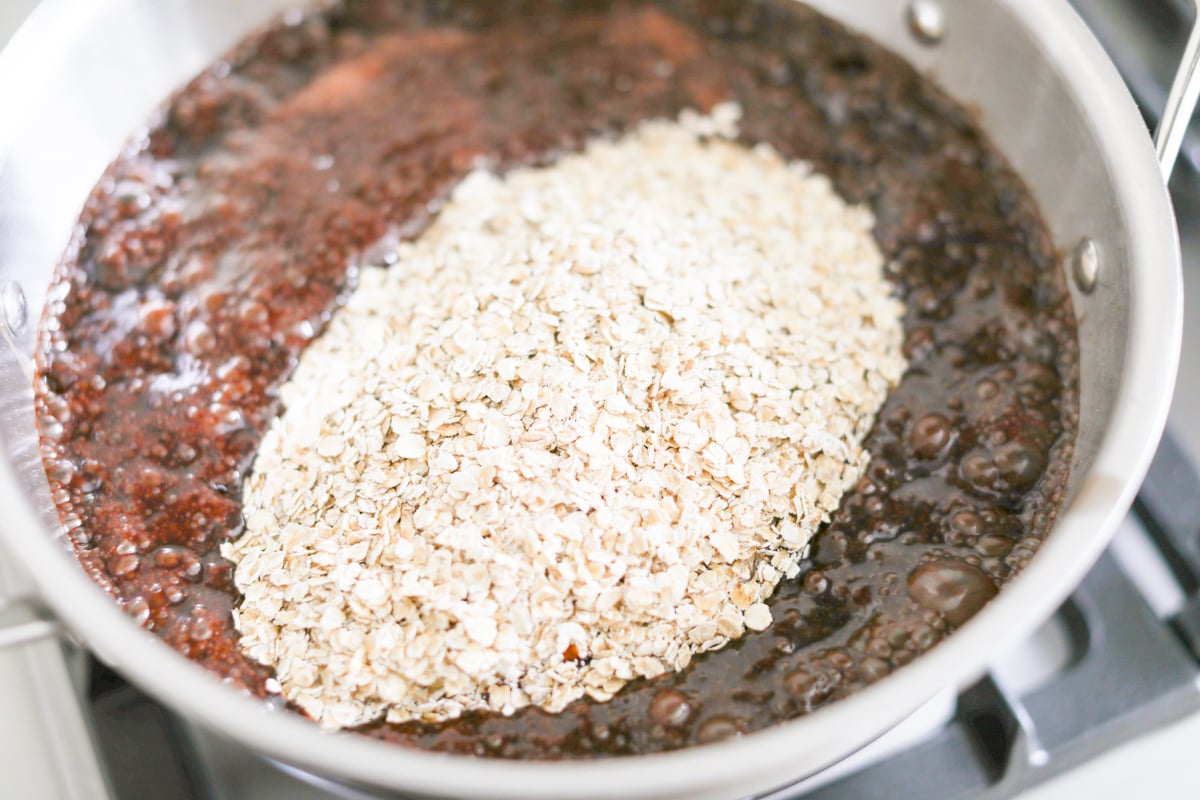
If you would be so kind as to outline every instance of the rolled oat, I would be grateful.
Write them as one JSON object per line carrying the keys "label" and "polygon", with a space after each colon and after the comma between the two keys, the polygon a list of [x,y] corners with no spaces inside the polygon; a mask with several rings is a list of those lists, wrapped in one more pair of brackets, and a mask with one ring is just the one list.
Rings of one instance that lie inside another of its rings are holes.
{"label": "rolled oat", "polygon": [[503,178],[478,170],[463,182],[433,225],[417,241],[401,245],[393,267],[363,269],[358,289],[308,350],[281,396],[286,410],[267,433],[245,488],[246,534],[223,550],[237,565],[241,645],[250,658],[275,668],[283,694],[327,727],[347,727],[378,719],[442,721],[476,708],[507,713],[531,703],[556,712],[584,694],[605,701],[630,680],[685,668],[693,657],[772,622],[767,600],[780,579],[796,575],[809,540],[866,466],[862,440],[905,365],[900,353],[902,308],[885,280],[868,210],[845,205],[826,179],[760,145],[751,149],[722,139],[736,135],[737,108],[727,104],[706,115],[645,124],[618,141],[599,141],[547,168],[515,170]]}

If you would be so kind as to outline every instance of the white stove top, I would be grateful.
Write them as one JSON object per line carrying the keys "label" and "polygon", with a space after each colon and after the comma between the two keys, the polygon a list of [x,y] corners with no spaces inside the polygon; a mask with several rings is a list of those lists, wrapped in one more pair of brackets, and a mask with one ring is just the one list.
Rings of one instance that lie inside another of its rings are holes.
{"label": "white stove top", "polygon": [[[0,715],[0,773],[5,797],[39,800],[123,800],[107,787],[103,769],[92,754],[88,724],[76,696],[81,660],[56,643],[45,641],[0,654],[0,684],[4,713]],[[1167,800],[1200,798],[1200,771],[1194,768],[1200,736],[1200,713],[1168,727],[1137,739],[1018,797],[1022,800],[1058,800],[1077,797],[1116,798],[1147,796]],[[193,742],[210,771],[216,800],[329,800],[336,795],[300,783],[236,746],[198,734]],[[1183,362],[1171,425],[1186,450],[1200,458],[1200,313],[1200,224],[1184,229],[1185,275],[1189,298]],[[1066,636],[1057,622],[1050,623],[1038,636],[993,666],[997,682],[1016,695],[1024,694],[1061,668],[1067,657]],[[1145,534],[1131,518],[1119,535],[1112,551],[1147,595],[1155,611],[1165,615],[1177,610],[1184,598],[1166,568],[1145,543]],[[844,772],[902,749],[942,728],[952,713],[955,697],[948,694],[838,769]],[[33,7],[37,0],[0,0],[0,48]],[[0,558],[0,600],[23,593],[24,579]]]}

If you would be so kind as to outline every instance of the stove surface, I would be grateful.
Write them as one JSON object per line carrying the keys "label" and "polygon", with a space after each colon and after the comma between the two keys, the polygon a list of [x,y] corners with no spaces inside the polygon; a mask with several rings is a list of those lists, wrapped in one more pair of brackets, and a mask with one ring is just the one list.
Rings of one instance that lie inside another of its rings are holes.
{"label": "stove surface", "polygon": [[[1190,769],[1200,737],[1200,605],[1187,606],[1200,582],[1200,537],[1200,492],[1188,463],[1200,463],[1200,218],[1200,134],[1185,145],[1183,165],[1172,185],[1181,227],[1188,294],[1184,354],[1171,422],[1175,450],[1159,460],[1149,487],[1103,560],[1070,602],[1035,637],[994,665],[989,677],[960,696],[945,694],[874,745],[815,779],[772,796],[771,800],[887,797],[932,800],[1107,798],[1150,796],[1169,800],[1200,797],[1200,771]],[[75,700],[73,685],[81,685],[82,660],[54,642],[44,642],[0,656],[0,685],[5,686],[5,714],[0,715],[0,770],[5,777],[3,797],[49,800],[325,800],[362,796],[291,774],[243,749],[185,724],[103,669],[92,671],[87,712]],[[1106,42],[1145,107],[1158,108],[1185,29],[1178,14],[1183,0],[1072,0]],[[34,6],[37,0],[0,0],[0,47]],[[0,559],[0,599],[22,593],[24,579]],[[88,741],[98,742],[101,755],[93,758]]]}

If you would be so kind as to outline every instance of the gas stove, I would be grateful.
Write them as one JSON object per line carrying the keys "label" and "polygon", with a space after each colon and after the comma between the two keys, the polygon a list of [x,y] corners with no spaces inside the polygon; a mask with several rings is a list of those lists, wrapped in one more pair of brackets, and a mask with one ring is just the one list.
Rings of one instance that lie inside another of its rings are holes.
{"label": "gas stove", "polygon": [[[1039,800],[1083,796],[1104,798],[1141,794],[1164,798],[1200,797],[1200,774],[1188,767],[1200,738],[1200,456],[1200,323],[1200,126],[1195,126],[1172,184],[1183,241],[1189,302],[1182,369],[1169,429],[1135,506],[1106,554],[1060,611],[1030,639],[996,663],[982,680],[962,693],[946,693],[869,747],[812,779],[769,796],[769,800],[841,800],[880,797],[929,800]],[[187,724],[69,645],[43,641],[0,653],[0,683],[5,711],[0,717],[0,762],[6,797],[59,800],[329,800],[364,796],[283,767]],[[1072,0],[1113,56],[1144,109],[1159,109],[1189,29],[1188,3],[1181,0]],[[0,5],[0,46],[35,4],[35,0],[5,0]],[[6,622],[2,598],[25,593],[25,579],[0,558],[0,630]]]}

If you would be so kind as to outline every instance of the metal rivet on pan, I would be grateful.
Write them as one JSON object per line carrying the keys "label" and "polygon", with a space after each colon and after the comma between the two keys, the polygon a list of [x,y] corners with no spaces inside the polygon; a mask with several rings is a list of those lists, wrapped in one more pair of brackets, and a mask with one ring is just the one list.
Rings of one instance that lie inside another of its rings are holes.
{"label": "metal rivet on pan", "polygon": [[907,14],[909,26],[918,39],[927,44],[936,44],[943,40],[946,34],[946,19],[945,12],[941,4],[935,0],[913,0],[909,5]]}
{"label": "metal rivet on pan", "polygon": [[24,293],[18,284],[12,281],[5,281],[0,287],[0,319],[9,333],[14,336],[18,336],[24,332],[27,322],[28,311],[26,299]]}
{"label": "metal rivet on pan", "polygon": [[1085,293],[1091,293],[1096,286],[1099,274],[1100,262],[1099,250],[1094,241],[1089,238],[1085,237],[1077,245],[1072,256],[1072,275],[1078,288]]}

